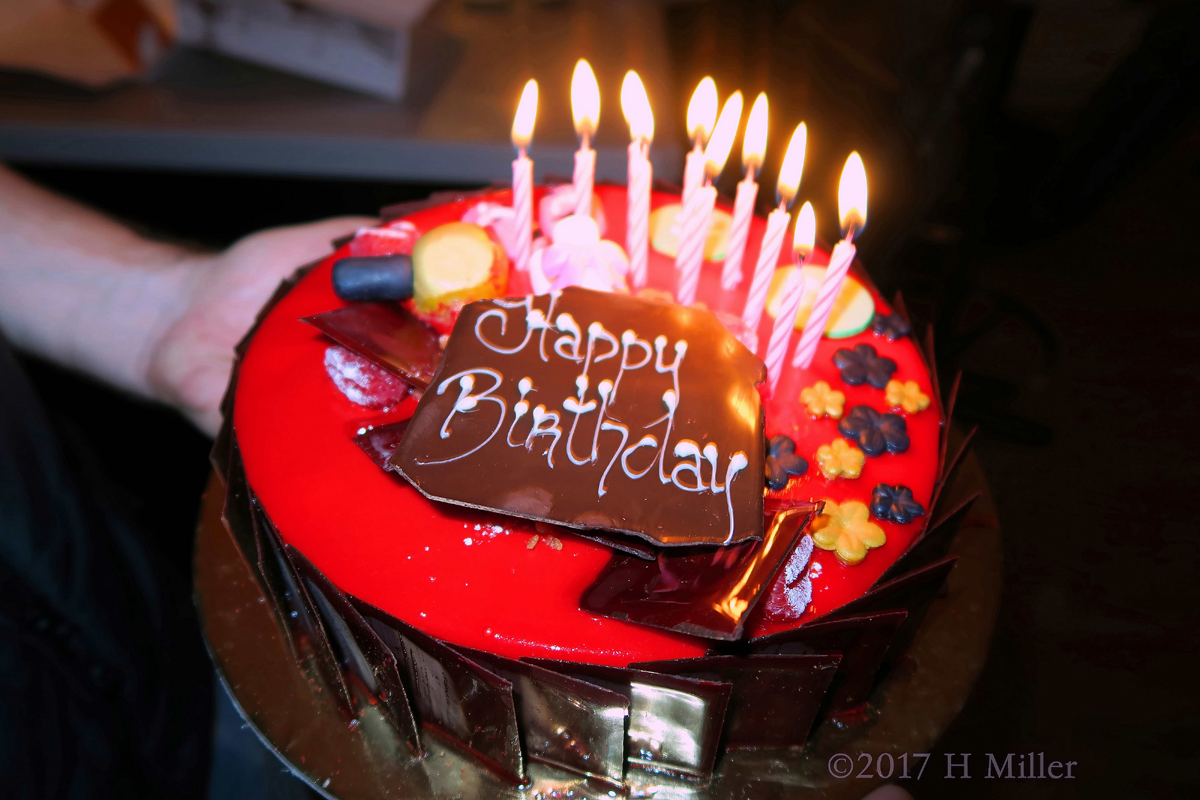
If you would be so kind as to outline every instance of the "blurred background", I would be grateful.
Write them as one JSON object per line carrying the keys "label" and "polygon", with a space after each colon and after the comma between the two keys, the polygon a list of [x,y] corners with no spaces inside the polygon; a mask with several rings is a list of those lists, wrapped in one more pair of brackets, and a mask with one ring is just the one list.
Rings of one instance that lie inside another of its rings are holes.
{"label": "blurred background", "polygon": [[[576,58],[589,58],[602,87],[598,177],[623,181],[628,135],[616,102],[625,69],[641,72],[656,115],[655,177],[678,182],[685,150],[684,111],[697,80],[711,73],[721,93],[769,94],[772,124],[761,185],[772,186],[787,136],[800,119],[808,122],[809,148],[800,197],[813,200],[826,242],[836,237],[836,182],[849,150],[863,154],[871,185],[870,225],[858,240],[860,257],[885,294],[902,291],[919,326],[934,325],[944,386],[961,369],[960,421],[982,426],[977,445],[1005,529],[1005,593],[988,666],[938,752],[1028,752],[1079,761],[1077,783],[926,779],[906,786],[917,797],[1194,796],[1200,739],[1195,624],[1196,486],[1200,428],[1190,413],[1198,380],[1200,253],[1194,219],[1200,196],[1200,3],[964,0],[768,0],[734,3],[664,0],[13,0],[0,4],[0,158],[38,182],[95,206],[152,235],[216,249],[260,228],[339,214],[373,214],[381,205],[507,178],[512,152],[507,136],[522,83],[537,77],[543,94],[532,152],[540,175],[568,175],[575,142],[570,122],[569,75]],[[46,363],[25,362],[83,470],[170,552],[180,579],[186,582],[209,442],[171,412],[130,399]],[[731,196],[741,171],[730,167],[718,185]]]}

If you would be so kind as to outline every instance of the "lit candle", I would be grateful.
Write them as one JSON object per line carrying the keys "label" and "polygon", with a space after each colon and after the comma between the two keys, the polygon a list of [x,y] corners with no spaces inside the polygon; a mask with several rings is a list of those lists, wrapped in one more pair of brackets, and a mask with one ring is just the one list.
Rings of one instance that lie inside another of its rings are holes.
{"label": "lit candle", "polygon": [[793,241],[793,257],[796,267],[789,275],[785,284],[764,360],[768,371],[768,383],[771,393],[774,393],[781,375],[784,360],[795,324],[796,317],[805,287],[802,269],[813,253],[815,238],[815,215],[811,203],[805,202],[797,217]]}
{"label": "lit candle", "polygon": [[757,330],[764,309],[771,280],[778,260],[789,219],[787,208],[797,192],[802,175],[807,135],[806,126],[802,121],[793,134],[781,166],[777,186],[779,206],[769,215],[742,317],[743,329],[742,341],[751,350],[756,352],[758,345]]}
{"label": "lit candle", "polygon": [[693,143],[693,148],[688,154],[686,158],[681,204],[686,207],[692,193],[703,184],[705,169],[704,147],[712,131],[717,117],[718,107],[718,98],[715,83],[711,77],[705,77],[699,84],[693,94],[687,110],[687,126],[688,134]]}
{"label": "lit candle", "polygon": [[694,191],[683,211],[683,223],[676,260],[678,275],[676,301],[682,305],[691,305],[695,299],[708,233],[712,218],[717,192],[710,182],[720,174],[727,159],[740,122],[743,103],[741,92],[735,92],[725,103],[705,152],[705,183]]}
{"label": "lit candle", "polygon": [[648,156],[649,145],[653,138],[654,128],[653,114],[642,82],[635,71],[628,71],[622,84],[621,97],[622,110],[630,129],[631,141],[628,152],[627,215],[626,249],[630,260],[630,281],[633,289],[646,285],[649,242],[649,227],[652,169]]}
{"label": "lit candle", "polygon": [[735,204],[721,280],[722,289],[727,291],[736,288],[743,280],[742,267],[745,248],[758,190],[755,180],[756,171],[762,164],[767,139],[768,105],[765,93],[760,93],[752,106],[743,140],[742,154],[745,176],[738,186]]}
{"label": "lit candle", "polygon": [[536,81],[531,79],[525,85],[512,126],[512,141],[519,153],[513,164],[512,204],[514,215],[514,228],[516,251],[514,259],[517,270],[526,272],[532,247],[533,163],[526,155],[526,150],[531,140],[536,114],[538,91]]}
{"label": "lit candle", "polygon": [[598,87],[593,71],[586,60],[580,59],[575,66],[571,87],[571,98],[574,127],[581,140],[581,144],[575,155],[573,182],[575,194],[575,214],[590,215],[591,209],[596,159],[596,153],[590,146],[590,140],[596,131],[600,110],[600,100]]}
{"label": "lit candle", "polygon": [[835,247],[830,257],[830,262],[823,279],[793,358],[793,366],[806,368],[810,366],[836,300],[856,253],[853,238],[865,225],[867,213],[867,181],[862,160],[857,152],[852,152],[848,158],[840,179],[838,195],[840,221],[844,238]]}

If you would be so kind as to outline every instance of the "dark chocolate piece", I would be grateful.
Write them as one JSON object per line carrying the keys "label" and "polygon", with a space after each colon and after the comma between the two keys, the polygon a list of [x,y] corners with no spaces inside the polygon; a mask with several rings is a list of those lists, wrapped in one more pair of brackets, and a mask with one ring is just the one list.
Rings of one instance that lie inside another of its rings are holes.
{"label": "dark chocolate piece", "polygon": [[409,424],[409,418],[399,422],[370,427],[363,433],[356,435],[354,441],[379,467],[385,470],[390,470],[390,461],[401,441]]}
{"label": "dark chocolate piece", "polygon": [[285,552],[300,574],[330,637],[335,653],[344,672],[381,704],[385,715],[415,757],[419,759],[424,753],[413,712],[400,676],[395,656],[342,592],[301,553],[290,545],[285,545]]}
{"label": "dark chocolate piece", "polygon": [[523,750],[527,758],[545,763],[617,786],[623,783],[626,721],[629,713],[629,700],[626,695],[528,662],[518,661],[468,648],[456,647],[463,654],[509,681],[512,685],[520,719]]}
{"label": "dark chocolate piece", "polygon": [[950,543],[975,502],[981,496],[981,492],[975,492],[942,516],[932,521],[917,539],[912,543],[902,556],[893,563],[876,582],[877,587],[907,573],[944,558],[949,550]]}
{"label": "dark chocolate piece", "polygon": [[893,296],[892,305],[894,312],[899,314],[903,321],[907,323],[911,326],[911,316],[908,310],[906,302],[901,291],[897,290]]}
{"label": "dark chocolate piece", "polygon": [[258,545],[250,513],[250,492],[242,461],[235,442],[232,442],[225,484],[225,495],[222,513],[222,521],[247,563],[253,569],[257,561]]}
{"label": "dark chocolate piece", "polygon": [[[595,530],[579,530],[563,528],[562,533],[597,543],[618,552],[627,554],[646,561],[656,560],[659,550],[646,544],[643,540],[630,536],[624,536],[614,533]],[[546,525],[550,523],[540,523]]]}
{"label": "dark chocolate piece", "polygon": [[944,405],[942,428],[940,433],[939,444],[938,472],[939,476],[945,476],[945,465],[950,432],[958,393],[961,383],[962,374],[961,370],[956,373]]}
{"label": "dark chocolate piece", "polygon": [[799,747],[805,744],[828,687],[836,672],[841,657],[837,655],[756,655],[752,656],[718,656],[632,664],[633,668],[732,683],[732,693],[726,718],[723,742],[725,749]]}
{"label": "dark chocolate piece", "polygon": [[355,705],[331,644],[328,633],[311,597],[295,566],[289,558],[277,530],[260,507],[256,507],[255,519],[259,521],[260,569],[264,575],[269,574],[278,609],[286,615],[285,627],[289,625],[301,666],[314,668],[321,685],[330,691],[333,702],[348,722],[358,719]]}
{"label": "dark chocolate piece", "polygon": [[745,621],[785,559],[789,556],[817,507],[811,504],[774,514],[766,528],[765,539],[717,549],[708,548],[670,549],[660,551],[656,560],[651,562],[615,553],[597,579],[583,594],[581,608],[594,613],[707,638],[735,640],[741,637]]}
{"label": "dark chocolate piece", "polygon": [[766,466],[766,484],[773,491],[779,491],[786,487],[792,475],[801,476],[808,470],[808,464],[806,460],[795,453],[795,442],[790,437],[781,434],[771,437],[768,443],[768,452]]}
{"label": "dark chocolate piece", "polygon": [[949,487],[953,486],[968,451],[978,430],[978,425],[974,425],[966,434],[958,444],[953,456],[942,467],[940,476],[936,483],[930,502],[931,512],[935,514],[940,510],[940,505]]}
{"label": "dark chocolate piece", "polygon": [[833,358],[835,366],[840,370],[842,378],[847,384],[857,386],[865,382],[877,389],[884,389],[897,367],[896,362],[888,357],[879,356],[874,346],[863,343],[855,345],[853,349],[841,348],[835,351]]}
{"label": "dark chocolate piece", "polygon": [[304,318],[303,321],[317,328],[340,344],[396,375],[419,387],[428,386],[441,360],[438,334],[429,326],[398,305],[379,303],[356,303],[348,307]]}
{"label": "dark chocolate piece", "polygon": [[898,311],[885,316],[877,314],[873,318],[871,327],[874,335],[884,337],[890,342],[911,334],[911,325],[904,315]]}
{"label": "dark chocolate piece", "polygon": [[404,254],[346,257],[335,262],[332,269],[332,282],[335,293],[340,299],[347,301],[395,301],[409,299],[413,293],[413,266],[411,256]]}
{"label": "dark chocolate piece", "polygon": [[910,443],[904,418],[894,413],[882,413],[868,406],[858,405],[851,409],[838,423],[838,431],[846,438],[857,443],[867,456],[876,457],[886,452],[903,453],[908,449]]}
{"label": "dark chocolate piece", "polygon": [[[934,348],[934,332],[933,325],[928,325],[925,330],[920,349],[925,357],[929,371],[931,387],[930,396],[939,404],[939,408],[946,408],[942,403],[943,399],[940,390],[940,382],[937,370],[936,356]],[[950,416],[943,412],[943,437],[949,422]]]}
{"label": "dark chocolate piece", "polygon": [[704,780],[711,776],[716,757],[732,687],[729,683],[716,682],[633,669],[540,659],[522,659],[529,662],[621,693],[628,698],[627,760],[630,765],[646,771]]}
{"label": "dark chocolate piece", "polygon": [[893,486],[881,483],[873,489],[869,512],[877,518],[894,522],[900,524],[907,524],[915,518],[925,515],[925,508],[913,498],[912,490],[908,487],[900,485]]}
{"label": "dark chocolate piece", "polygon": [[433,499],[571,527],[609,530],[642,537],[658,545],[729,544],[762,537],[765,442],[761,398],[755,386],[765,378],[765,366],[707,311],[574,287],[545,296],[471,302],[460,313],[435,379],[424,394],[392,464],[425,495]]}
{"label": "dark chocolate piece", "polygon": [[438,640],[352,596],[351,601],[395,656],[419,722],[424,726],[464,748],[500,773],[517,782],[526,780],[512,684]]}
{"label": "dark chocolate piece", "polygon": [[836,654],[842,657],[826,697],[824,711],[832,716],[857,711],[865,704],[880,667],[899,627],[908,615],[905,609],[813,622],[796,629],[782,632],[750,641],[755,653],[764,654]]}
{"label": "dark chocolate piece", "polygon": [[886,658],[889,663],[906,651],[922,622],[930,604],[941,590],[958,557],[951,556],[907,573],[881,584],[877,584],[863,596],[842,606],[823,619],[839,619],[849,616],[888,610],[904,609],[908,611],[908,615],[900,627]]}

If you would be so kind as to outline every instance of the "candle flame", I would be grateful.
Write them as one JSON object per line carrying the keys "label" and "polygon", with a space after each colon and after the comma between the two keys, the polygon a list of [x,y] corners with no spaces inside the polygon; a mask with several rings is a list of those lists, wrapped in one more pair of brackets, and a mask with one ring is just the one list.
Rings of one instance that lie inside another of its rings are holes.
{"label": "candle flame", "polygon": [[536,116],[538,97],[538,87],[535,80],[531,79],[524,86],[513,123],[511,136],[514,146],[520,149],[528,146],[531,140]]}
{"label": "candle flame", "polygon": [[581,136],[592,136],[597,128],[600,110],[600,100],[599,91],[595,76],[588,62],[584,59],[580,59],[575,66],[571,85],[571,100],[574,125],[576,132]]}
{"label": "candle flame", "polygon": [[711,77],[705,77],[699,84],[693,94],[687,110],[687,127],[689,138],[698,142],[702,145],[706,143],[713,129],[717,117],[718,105],[718,98],[715,83]]}
{"label": "candle flame", "polygon": [[816,226],[815,214],[811,202],[806,201],[801,208],[796,221],[793,243],[793,254],[797,261],[807,258],[812,252],[815,244]]}
{"label": "candle flame", "polygon": [[722,109],[705,152],[705,171],[709,178],[715,178],[722,171],[732,147],[733,141],[740,123],[743,107],[743,99],[740,91],[736,91],[727,100]]}
{"label": "candle flame", "polygon": [[862,159],[855,150],[849,156],[844,167],[839,184],[838,199],[841,227],[844,232],[859,232],[864,227],[867,217],[868,183]]}
{"label": "candle flame", "polygon": [[801,180],[805,158],[807,139],[807,130],[805,122],[801,122],[796,128],[790,141],[780,171],[777,186],[778,193],[785,203],[790,204],[798,190]]}
{"label": "candle flame", "polygon": [[630,129],[631,138],[635,140],[641,139],[647,142],[652,141],[654,133],[654,122],[652,110],[642,81],[635,71],[631,70],[626,74],[622,84],[621,95],[622,110]]}
{"label": "candle flame", "polygon": [[743,141],[742,155],[744,167],[748,170],[754,170],[760,167],[763,161],[766,146],[768,122],[768,102],[765,93],[760,93],[755,100],[749,115]]}

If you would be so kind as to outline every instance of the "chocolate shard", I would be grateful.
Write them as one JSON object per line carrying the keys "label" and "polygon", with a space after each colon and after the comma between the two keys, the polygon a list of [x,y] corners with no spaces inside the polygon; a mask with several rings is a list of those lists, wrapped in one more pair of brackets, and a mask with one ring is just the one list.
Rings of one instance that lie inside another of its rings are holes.
{"label": "chocolate shard", "polygon": [[242,461],[235,441],[231,441],[230,457],[225,482],[225,494],[222,512],[222,521],[249,566],[254,570],[257,561],[258,545],[251,517],[251,496]]}
{"label": "chocolate shard", "polygon": [[[934,346],[934,329],[931,323],[926,329],[922,342],[921,349],[928,365],[931,385],[930,396],[941,409],[945,408],[940,390],[940,383],[937,368],[936,356]],[[943,412],[943,437],[948,426],[949,416]]]}
{"label": "chocolate shard", "polygon": [[890,566],[876,582],[875,586],[880,586],[905,574],[944,558],[949,551],[950,543],[982,492],[976,492],[929,524],[919,537],[911,544],[906,552]]}
{"label": "chocolate shard", "polygon": [[[642,540],[632,537],[609,532],[594,530],[578,530],[567,528],[561,528],[561,534],[578,537],[601,545],[618,552],[633,556],[642,560],[649,561],[656,560],[659,550],[648,545]],[[538,523],[538,529],[545,525],[549,523]]]}
{"label": "chocolate shard", "polygon": [[799,747],[805,744],[829,685],[835,674],[841,657],[837,655],[753,655],[749,656],[716,656],[632,664],[632,668],[731,683],[732,692],[726,717],[723,743],[726,750],[790,747]]}
{"label": "chocolate shard", "polygon": [[[958,443],[953,456],[944,464],[937,481],[929,505],[931,516],[939,511],[939,506],[945,497],[948,489],[954,485],[958,472],[962,465],[978,430],[978,425],[974,425]],[[953,430],[948,437],[948,439],[954,436]]]}
{"label": "chocolate shard", "polygon": [[861,597],[844,605],[822,619],[838,619],[854,615],[901,609],[907,610],[908,615],[897,631],[892,646],[885,657],[885,670],[901,655],[906,652],[922,622],[931,603],[941,590],[958,557],[951,556],[906,573],[884,583],[878,584]]}
{"label": "chocolate shard", "polygon": [[945,469],[946,457],[954,411],[957,397],[961,382],[962,374],[961,369],[956,374],[949,391],[945,399],[942,425],[939,440],[938,475],[945,476]]}
{"label": "chocolate shard", "polygon": [[619,787],[623,784],[626,721],[629,713],[629,700],[626,695],[525,661],[518,661],[468,648],[454,648],[512,683],[521,726],[521,740],[525,757]]}
{"label": "chocolate shard", "polygon": [[827,694],[822,715],[828,714],[834,717],[861,710],[865,704],[885,656],[900,626],[908,615],[906,609],[878,613],[855,615],[838,619],[817,621],[795,629],[751,640],[752,651],[758,654],[835,654],[842,658]]}
{"label": "chocolate shard", "polygon": [[629,765],[648,772],[702,781],[711,778],[732,688],[730,683],[708,681],[634,669],[540,659],[522,660],[623,694],[628,700],[629,713],[626,739],[627,761]]}
{"label": "chocolate shard", "polygon": [[399,422],[370,427],[365,432],[355,436],[354,441],[380,468],[390,472],[390,461],[400,443],[409,424],[410,420],[406,419]]}
{"label": "chocolate shard", "polygon": [[424,754],[413,713],[393,653],[337,587],[299,551],[290,545],[285,545],[285,552],[296,567],[331,638],[331,643],[344,673],[363,691],[379,702],[385,716],[408,747],[414,759],[420,759]]}
{"label": "chocolate shard", "polygon": [[260,522],[260,571],[271,574],[272,592],[278,602],[278,608],[285,616],[285,626],[289,626],[300,666],[314,670],[321,686],[328,691],[334,704],[349,722],[358,719],[354,703],[330,641],[328,633],[312,599],[292,561],[288,558],[284,544],[275,527],[259,506],[256,517]]}
{"label": "chocolate shard", "polygon": [[810,504],[773,514],[762,540],[745,542],[731,547],[681,550],[676,548],[661,550],[654,562],[615,553],[592,585],[583,594],[581,608],[594,613],[702,637],[723,640],[735,640],[741,637],[745,621],[780,567],[795,546],[817,507]]}
{"label": "chocolate shard", "polygon": [[338,343],[392,373],[419,387],[428,387],[441,360],[438,333],[401,306],[388,303],[356,303],[344,308],[303,318],[302,321],[314,326]]}
{"label": "chocolate shard", "polygon": [[892,305],[895,312],[900,314],[911,326],[911,317],[908,311],[907,306],[901,291],[897,290],[894,295]]}
{"label": "chocolate shard", "polygon": [[512,684],[508,681],[438,640],[352,596],[350,600],[395,656],[418,720],[423,726],[463,749],[503,776],[517,783],[525,782],[526,777]]}
{"label": "chocolate shard", "polygon": [[435,379],[421,399],[392,465],[428,498],[578,529],[601,529],[644,538],[656,546],[733,544],[762,537],[764,438],[762,402],[755,385],[765,379],[765,366],[707,311],[573,286],[544,296],[477,301],[462,308]]}
{"label": "chocolate shard", "polygon": [[380,210],[379,215],[384,223],[390,222],[423,210],[437,206],[468,199],[478,198],[495,191],[497,187],[488,187],[483,189],[473,190],[454,190],[435,192],[424,199],[393,204],[384,207]]}

